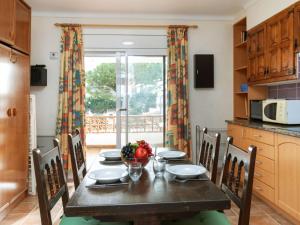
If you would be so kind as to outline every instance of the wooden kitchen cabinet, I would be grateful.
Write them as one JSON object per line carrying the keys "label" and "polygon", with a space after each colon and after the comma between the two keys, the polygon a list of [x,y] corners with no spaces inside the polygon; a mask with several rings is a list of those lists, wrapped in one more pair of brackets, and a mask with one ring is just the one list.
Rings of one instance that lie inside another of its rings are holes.
{"label": "wooden kitchen cabinet", "polygon": [[30,53],[30,40],[31,18],[31,8],[22,0],[0,0],[0,41],[11,46],[16,49],[28,54]]}
{"label": "wooden kitchen cabinet", "polygon": [[250,144],[257,147],[257,154],[255,168],[253,187],[253,192],[260,197],[269,202],[272,206],[280,208],[290,219],[297,220],[300,224],[300,142],[300,138],[280,134],[273,132],[232,124],[228,124],[228,136],[233,136],[233,143],[246,150]]}
{"label": "wooden kitchen cabinet", "polygon": [[249,40],[248,45],[248,65],[249,69],[248,74],[248,80],[249,84],[266,83],[297,79],[296,72],[296,52],[298,49],[297,45],[300,31],[300,10],[298,5],[296,4],[284,10],[257,26],[248,31]]}
{"label": "wooden kitchen cabinet", "polygon": [[0,95],[0,111],[1,125],[0,130],[1,134],[0,145],[1,146],[0,153],[1,166],[0,169],[0,182],[7,184],[0,187],[0,214],[22,195],[26,192],[27,188],[28,154],[28,129],[29,111],[28,107],[29,103],[29,56],[15,51],[10,48],[0,44],[0,70],[2,71],[0,75],[1,90]]}
{"label": "wooden kitchen cabinet", "polygon": [[15,32],[15,40],[14,47],[19,50],[26,53],[30,54],[30,37],[31,29],[30,31],[31,25],[30,27],[31,21],[31,10],[29,6],[22,1],[21,0],[17,0],[16,3],[16,8],[15,27],[16,27]]}
{"label": "wooden kitchen cabinet", "polygon": [[15,1],[13,0],[0,0],[0,41],[10,44],[14,44],[14,31],[15,9]]}
{"label": "wooden kitchen cabinet", "polygon": [[300,221],[300,168],[300,139],[282,135],[278,135],[278,155],[277,159],[278,183],[277,191],[278,195],[278,206],[282,209],[295,217]]}
{"label": "wooden kitchen cabinet", "polygon": [[30,51],[30,34],[31,12],[30,7],[22,0],[0,0],[0,91],[0,184],[0,221],[8,214],[10,210],[24,198],[27,194],[29,133],[29,99]]}
{"label": "wooden kitchen cabinet", "polygon": [[267,23],[267,52],[266,56],[267,60],[267,78],[274,78],[282,76],[289,76],[295,74],[295,65],[294,42],[294,7],[290,7],[292,8],[287,9],[275,16],[270,19]]}
{"label": "wooden kitchen cabinet", "polygon": [[265,75],[266,75],[265,71],[266,63],[265,51],[266,47],[266,28],[265,24],[263,24],[256,27],[248,32],[248,37],[249,41],[248,48],[248,66],[249,70],[248,75],[248,81],[257,81],[265,79]]}

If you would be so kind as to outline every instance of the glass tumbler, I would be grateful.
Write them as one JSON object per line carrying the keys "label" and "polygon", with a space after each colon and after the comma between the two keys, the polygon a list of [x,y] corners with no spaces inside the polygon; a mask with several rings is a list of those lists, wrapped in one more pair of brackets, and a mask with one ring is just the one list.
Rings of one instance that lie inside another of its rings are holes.
{"label": "glass tumbler", "polygon": [[153,162],[153,170],[155,174],[155,176],[163,176],[164,172],[165,172],[166,164],[167,161],[164,159],[158,158],[160,159],[154,159]]}
{"label": "glass tumbler", "polygon": [[132,181],[135,182],[139,180],[142,174],[142,164],[139,162],[132,162],[129,164],[128,171],[129,175]]}

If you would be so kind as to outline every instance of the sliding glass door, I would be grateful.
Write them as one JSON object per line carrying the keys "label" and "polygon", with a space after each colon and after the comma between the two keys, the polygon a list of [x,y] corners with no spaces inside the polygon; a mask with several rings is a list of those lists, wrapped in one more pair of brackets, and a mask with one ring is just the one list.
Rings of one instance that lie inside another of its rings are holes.
{"label": "sliding glass door", "polygon": [[86,74],[86,116],[87,144],[96,146],[111,147],[115,146],[120,148],[127,143],[143,139],[152,144],[159,145],[163,145],[164,141],[165,101],[165,57],[161,56],[127,56],[125,52],[104,53],[102,52],[86,52],[85,58]]}
{"label": "sliding glass door", "polygon": [[157,145],[163,145],[164,141],[164,87],[165,81],[164,83],[165,58],[161,56],[129,56],[128,59],[128,138],[129,142],[134,142],[137,140],[145,140],[150,143]]}

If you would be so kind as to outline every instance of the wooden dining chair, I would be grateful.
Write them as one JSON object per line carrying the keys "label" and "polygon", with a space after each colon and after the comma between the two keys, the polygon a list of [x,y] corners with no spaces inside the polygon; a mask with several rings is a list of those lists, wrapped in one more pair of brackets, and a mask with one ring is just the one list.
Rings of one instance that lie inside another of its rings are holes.
{"label": "wooden dining chair", "polygon": [[221,135],[217,132],[214,137],[208,134],[207,128],[204,128],[202,132],[202,138],[198,154],[197,164],[202,164],[208,171],[209,176],[212,182],[216,183],[217,176],[218,162],[220,145],[220,141]]}
{"label": "wooden dining chair", "polygon": [[[247,152],[233,145],[233,138],[228,136],[227,143],[226,153],[223,162],[223,168],[221,176],[221,190],[226,193],[231,200],[238,206],[240,210],[239,215],[239,220],[238,225],[249,225],[252,194],[253,181],[256,156],[256,147],[250,145]],[[223,212],[215,211],[203,211],[192,217],[192,218],[175,221],[168,221],[163,223],[163,225],[230,225],[230,223]]]}
{"label": "wooden dining chair", "polygon": [[[52,225],[51,210],[62,197],[63,208],[65,209],[66,205],[69,200],[69,194],[65,176],[61,157],[59,147],[57,146],[52,149],[44,154],[38,149],[33,150],[33,156],[35,173],[36,177],[39,206],[40,211],[41,223],[43,225]],[[63,216],[60,221],[60,225],[128,225],[131,223],[123,222],[101,222],[91,217],[67,217]]]}
{"label": "wooden dining chair", "polygon": [[75,188],[76,189],[77,189],[81,181],[85,176],[87,172],[85,158],[84,160],[84,155],[82,143],[79,129],[76,129],[74,135],[70,134],[68,136],[68,140],[69,150],[71,158],[73,177]]}

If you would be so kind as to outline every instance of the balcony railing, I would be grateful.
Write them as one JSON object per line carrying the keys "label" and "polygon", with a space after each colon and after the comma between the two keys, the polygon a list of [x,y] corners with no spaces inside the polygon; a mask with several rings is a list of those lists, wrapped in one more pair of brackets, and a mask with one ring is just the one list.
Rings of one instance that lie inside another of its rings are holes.
{"label": "balcony railing", "polygon": [[[163,133],[163,115],[153,115],[149,116],[139,115],[138,116],[134,115],[128,115],[128,133]],[[89,115],[86,115],[86,133],[116,133],[116,116]],[[126,132],[125,116],[121,116],[121,122],[122,132]]]}

